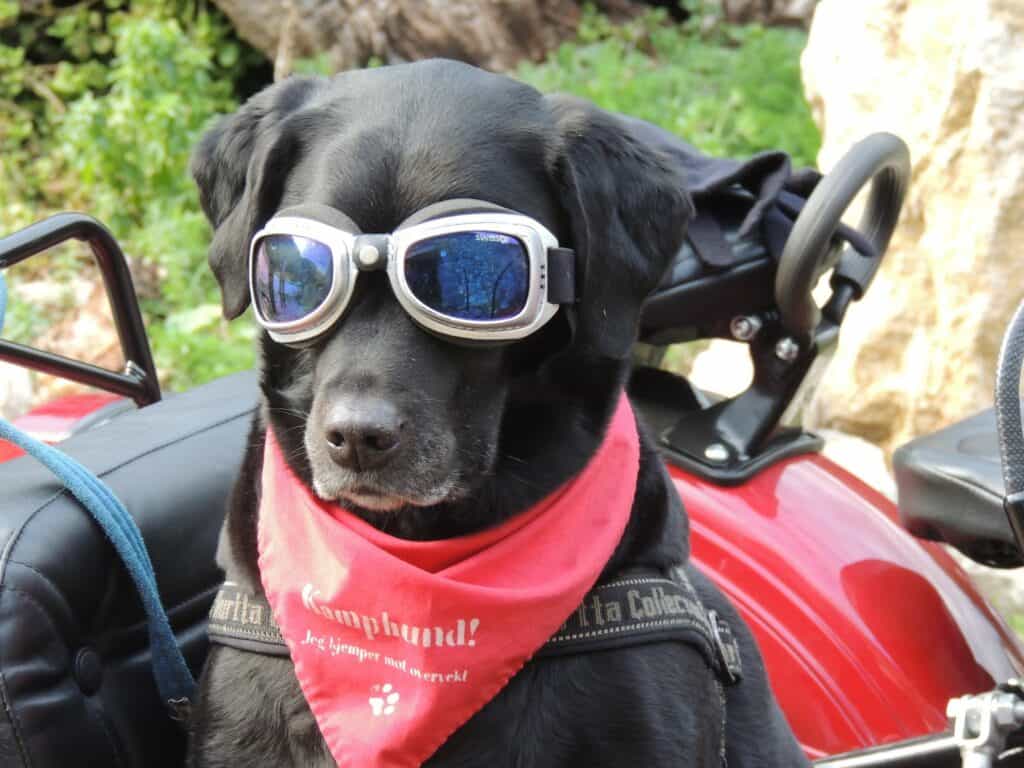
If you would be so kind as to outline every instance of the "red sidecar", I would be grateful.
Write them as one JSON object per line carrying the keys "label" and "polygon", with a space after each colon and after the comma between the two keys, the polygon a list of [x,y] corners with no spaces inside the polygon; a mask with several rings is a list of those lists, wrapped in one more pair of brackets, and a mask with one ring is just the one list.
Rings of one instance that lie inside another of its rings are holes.
{"label": "red sidecar", "polygon": [[[818,454],[820,439],[799,429],[781,427],[785,410],[813,385],[850,303],[867,289],[895,223],[908,171],[905,147],[892,136],[871,138],[820,183],[802,207],[779,258],[753,238],[742,242],[737,225],[749,209],[749,195],[732,190],[722,235],[738,258],[729,266],[707,267],[696,244],[684,248],[666,282],[645,308],[638,359],[649,359],[671,341],[719,335],[750,343],[756,373],[750,390],[731,400],[713,402],[677,376],[639,365],[629,389],[642,419],[657,438],[690,517],[693,559],[733,600],[758,637],[781,706],[808,755],[814,758],[944,731],[948,698],[983,691],[1024,672],[1024,651],[941,546],[913,538],[902,526],[894,504]],[[25,765],[180,766],[184,737],[164,716],[149,673],[149,650],[136,596],[102,534],[33,460],[20,457],[0,464],[0,683],[0,756]],[[195,671],[206,653],[205,616],[221,577],[212,563],[220,518],[241,455],[257,392],[253,376],[243,373],[161,402],[149,352],[122,258],[108,232],[86,217],[66,214],[0,241],[0,269],[70,236],[90,241],[103,269],[129,365],[124,373],[102,372],[0,340],[0,357],[106,388],[147,407],[128,412],[104,400],[106,424],[85,430],[74,412],[60,428],[70,435],[61,445],[105,479],[140,523],[176,637]],[[873,182],[863,237],[846,236],[853,249],[844,252],[836,235],[840,215],[866,182]],[[833,297],[820,313],[810,302],[810,286],[829,268],[833,271]],[[1001,546],[990,532],[961,532],[960,548]],[[832,225],[808,231],[810,220]]]}

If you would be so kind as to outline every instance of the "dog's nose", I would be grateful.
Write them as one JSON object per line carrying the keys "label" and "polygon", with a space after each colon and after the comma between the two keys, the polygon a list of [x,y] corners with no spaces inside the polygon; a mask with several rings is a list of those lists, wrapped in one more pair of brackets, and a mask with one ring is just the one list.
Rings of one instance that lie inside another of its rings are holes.
{"label": "dog's nose", "polygon": [[394,456],[400,443],[400,433],[402,425],[397,409],[387,401],[382,400],[364,401],[355,406],[339,405],[332,409],[325,425],[325,437],[332,460],[343,467],[358,471],[382,466]]}

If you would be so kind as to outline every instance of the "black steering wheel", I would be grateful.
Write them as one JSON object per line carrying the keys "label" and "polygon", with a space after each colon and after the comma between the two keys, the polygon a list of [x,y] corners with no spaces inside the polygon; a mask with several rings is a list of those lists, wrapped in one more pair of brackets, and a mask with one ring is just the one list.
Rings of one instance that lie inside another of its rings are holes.
{"label": "black steering wheel", "polygon": [[1024,552],[1024,430],[1022,426],[1020,392],[1020,382],[1022,367],[1024,363],[1024,301],[1016,311],[1003,340],[998,362],[995,390],[995,409],[998,439],[1005,494],[1004,507],[1018,545]]}
{"label": "black steering wheel", "polygon": [[[889,133],[875,133],[855,144],[817,185],[798,216],[782,253],[775,283],[775,297],[784,329],[797,338],[808,338],[818,326],[822,314],[811,294],[820,275],[831,266],[836,266],[832,279],[833,296],[825,310],[837,325],[851,300],[860,299],[877,271],[898,220],[910,178],[910,151],[901,139]],[[871,186],[866,206],[856,230],[862,236],[865,247],[858,250],[848,246],[839,256],[833,246],[842,217],[858,194],[870,180]]]}

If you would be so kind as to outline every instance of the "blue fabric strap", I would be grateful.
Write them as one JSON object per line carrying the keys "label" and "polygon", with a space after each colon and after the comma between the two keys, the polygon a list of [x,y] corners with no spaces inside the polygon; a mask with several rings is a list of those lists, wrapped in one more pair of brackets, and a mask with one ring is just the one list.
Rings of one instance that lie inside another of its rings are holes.
{"label": "blue fabric strap", "polygon": [[[134,583],[142,602],[147,618],[154,679],[161,697],[177,720],[187,718],[188,706],[195,692],[195,681],[183,658],[161,603],[153,567],[135,521],[109,488],[90,471],[66,454],[29,436],[7,421],[0,419],[0,438],[9,441],[45,465],[86,509],[100,526],[118,554]],[[0,330],[3,323],[7,295],[5,281],[0,273]]]}

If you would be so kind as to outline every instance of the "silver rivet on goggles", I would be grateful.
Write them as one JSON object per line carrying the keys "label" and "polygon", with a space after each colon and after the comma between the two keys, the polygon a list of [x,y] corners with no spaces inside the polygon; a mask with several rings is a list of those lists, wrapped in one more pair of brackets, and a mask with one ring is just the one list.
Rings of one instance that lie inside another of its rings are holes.
{"label": "silver rivet on goggles", "polygon": [[253,239],[250,248],[250,285],[256,318],[276,341],[301,345],[329,330],[346,311],[359,271],[386,270],[395,297],[416,323],[435,333],[465,340],[508,341],[523,338],[543,326],[562,305],[576,300],[575,255],[571,249],[559,248],[554,235],[534,219],[482,201],[460,200],[437,204],[418,213],[391,234],[362,234],[354,223],[338,210],[316,204],[279,211]]}

